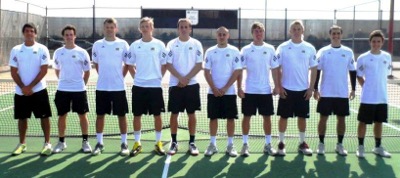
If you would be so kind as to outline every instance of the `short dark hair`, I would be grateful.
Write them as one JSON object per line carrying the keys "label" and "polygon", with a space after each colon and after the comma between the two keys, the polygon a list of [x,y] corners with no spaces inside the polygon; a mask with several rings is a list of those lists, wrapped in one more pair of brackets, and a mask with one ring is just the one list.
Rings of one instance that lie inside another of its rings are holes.
{"label": "short dark hair", "polygon": [[36,35],[37,33],[37,29],[35,25],[36,24],[34,24],[30,22],[25,24],[24,24],[22,28],[22,33],[24,33],[25,29],[28,28],[33,28]]}
{"label": "short dark hair", "polygon": [[373,37],[378,37],[382,38],[382,41],[384,41],[384,37],[385,39],[383,32],[380,30],[375,30],[371,32],[369,36],[369,39],[370,43]]}
{"label": "short dark hair", "polygon": [[66,25],[62,30],[61,34],[62,34],[63,37],[66,30],[72,30],[75,36],[76,34],[76,30],[75,26],[71,25]]}
{"label": "short dark hair", "polygon": [[114,18],[109,18],[105,19],[105,21],[103,23],[103,25],[108,24],[106,23],[111,24],[115,24],[113,25],[117,26],[117,20]]}
{"label": "short dark hair", "polygon": [[336,29],[340,30],[341,34],[343,34],[343,31],[341,27],[337,25],[332,25],[334,26],[331,26],[329,30],[329,34],[333,33],[332,32],[332,30]]}

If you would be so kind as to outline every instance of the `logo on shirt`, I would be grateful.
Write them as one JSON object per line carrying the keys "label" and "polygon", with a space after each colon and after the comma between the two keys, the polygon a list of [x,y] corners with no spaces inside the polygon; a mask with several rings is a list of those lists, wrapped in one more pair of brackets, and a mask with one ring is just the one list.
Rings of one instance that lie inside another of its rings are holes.
{"label": "logo on shirt", "polygon": [[208,61],[208,58],[205,58],[205,62],[208,63],[209,59]]}
{"label": "logo on shirt", "polygon": [[346,55],[344,54],[341,55],[342,57],[346,57]]}
{"label": "logo on shirt", "polygon": [[119,51],[121,49],[117,47],[116,49],[115,47],[116,51]]}
{"label": "logo on shirt", "polygon": [[177,44],[175,47],[179,47]]}
{"label": "logo on shirt", "polygon": [[262,53],[265,55],[268,53],[265,51]]}
{"label": "logo on shirt", "polygon": [[153,47],[149,50],[154,51],[156,49]]}
{"label": "logo on shirt", "polygon": [[275,55],[273,58],[274,63],[277,59],[277,57]]}
{"label": "logo on shirt", "polygon": [[72,55],[72,58],[76,58],[76,56],[74,55]]}
{"label": "logo on shirt", "polygon": [[358,69],[361,71],[365,70],[363,69],[365,68],[361,65]]}
{"label": "logo on shirt", "polygon": [[47,56],[46,55],[42,55],[42,60],[46,60],[47,58]]}
{"label": "logo on shirt", "polygon": [[226,57],[230,57],[230,54],[226,54]]}
{"label": "logo on shirt", "polygon": [[56,58],[55,63],[57,66],[59,63],[59,62]]}
{"label": "logo on shirt", "polygon": [[388,63],[386,62],[388,61],[383,61],[384,64]]}
{"label": "logo on shirt", "polygon": [[254,52],[254,50],[251,50],[251,52]]}
{"label": "logo on shirt", "polygon": [[241,60],[243,63],[245,59],[244,56],[241,56]]}
{"label": "logo on shirt", "polygon": [[192,50],[194,48],[190,47],[189,46],[189,50]]}
{"label": "logo on shirt", "polygon": [[139,50],[141,47],[142,46],[138,46]]}
{"label": "logo on shirt", "polygon": [[94,57],[97,57],[97,55],[95,51],[93,54]]}
{"label": "logo on shirt", "polygon": [[88,61],[86,59],[84,62],[84,66],[88,65]]}
{"label": "logo on shirt", "polygon": [[196,52],[197,56],[200,56],[201,54],[200,50],[197,50]]}
{"label": "logo on shirt", "polygon": [[16,62],[18,61],[16,60],[18,60],[16,56],[14,56],[13,61]]}
{"label": "logo on shirt", "polygon": [[33,54],[37,54],[37,51],[33,51]]}
{"label": "logo on shirt", "polygon": [[239,58],[237,56],[235,59],[236,64],[237,63],[239,62]]}
{"label": "logo on shirt", "polygon": [[105,48],[105,46],[100,47],[103,48]]}
{"label": "logo on shirt", "polygon": [[131,58],[131,52],[127,53],[126,52],[126,56],[127,58]]}
{"label": "logo on shirt", "polygon": [[173,53],[172,51],[169,51],[168,56],[171,57],[172,57]]}
{"label": "logo on shirt", "polygon": [[316,55],[314,55],[313,58],[314,62],[316,59]]}
{"label": "logo on shirt", "polygon": [[280,59],[280,54],[279,54],[275,57],[278,59]]}
{"label": "logo on shirt", "polygon": [[372,62],[373,60],[371,57],[370,61]]}
{"label": "logo on shirt", "polygon": [[64,55],[64,53],[61,53],[61,55]]}
{"label": "logo on shirt", "polygon": [[351,64],[354,64],[354,59],[352,59]]}
{"label": "logo on shirt", "polygon": [[305,53],[305,50],[302,50],[302,53]]}
{"label": "logo on shirt", "polygon": [[165,58],[167,54],[163,52],[162,53],[162,58]]}

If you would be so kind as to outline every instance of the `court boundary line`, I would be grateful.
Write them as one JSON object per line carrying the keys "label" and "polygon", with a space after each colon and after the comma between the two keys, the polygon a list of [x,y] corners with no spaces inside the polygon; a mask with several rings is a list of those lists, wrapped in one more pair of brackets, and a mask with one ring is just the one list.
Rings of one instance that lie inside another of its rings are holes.
{"label": "court boundary line", "polygon": [[162,177],[163,178],[167,178],[168,176],[168,172],[171,161],[171,157],[172,157],[171,155],[167,154],[167,158],[166,158],[163,170]]}

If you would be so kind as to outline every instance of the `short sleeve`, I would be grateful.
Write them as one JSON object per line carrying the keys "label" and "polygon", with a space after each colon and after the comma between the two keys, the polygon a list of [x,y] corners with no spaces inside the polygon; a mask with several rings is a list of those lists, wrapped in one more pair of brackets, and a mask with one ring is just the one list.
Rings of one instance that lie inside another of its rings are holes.
{"label": "short sleeve", "polygon": [[91,68],[90,57],[87,51],[86,50],[82,50],[83,67],[84,72],[85,71],[89,71]]}
{"label": "short sleeve", "polygon": [[9,66],[13,67],[18,68],[18,58],[16,54],[17,54],[16,51],[17,51],[16,49],[12,49],[10,54],[9,65]]}
{"label": "short sleeve", "polygon": [[202,63],[204,57],[202,44],[201,43],[197,41],[196,44],[196,50],[197,48],[196,53],[196,63]]}

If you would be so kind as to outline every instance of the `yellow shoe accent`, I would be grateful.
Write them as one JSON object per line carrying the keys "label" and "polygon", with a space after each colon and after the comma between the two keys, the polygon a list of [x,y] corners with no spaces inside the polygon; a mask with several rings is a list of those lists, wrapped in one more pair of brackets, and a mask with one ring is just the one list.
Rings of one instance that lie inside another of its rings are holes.
{"label": "yellow shoe accent", "polygon": [[135,156],[139,154],[142,150],[142,147],[140,143],[139,142],[135,142],[133,147],[130,153],[130,156]]}
{"label": "yellow shoe accent", "polygon": [[14,151],[13,150],[12,155],[19,155],[24,152],[25,152],[27,148],[26,144],[20,144],[22,143],[18,144]]}
{"label": "yellow shoe accent", "polygon": [[165,150],[163,149],[163,145],[161,141],[158,141],[155,146],[155,150],[154,151],[159,155],[165,155]]}

